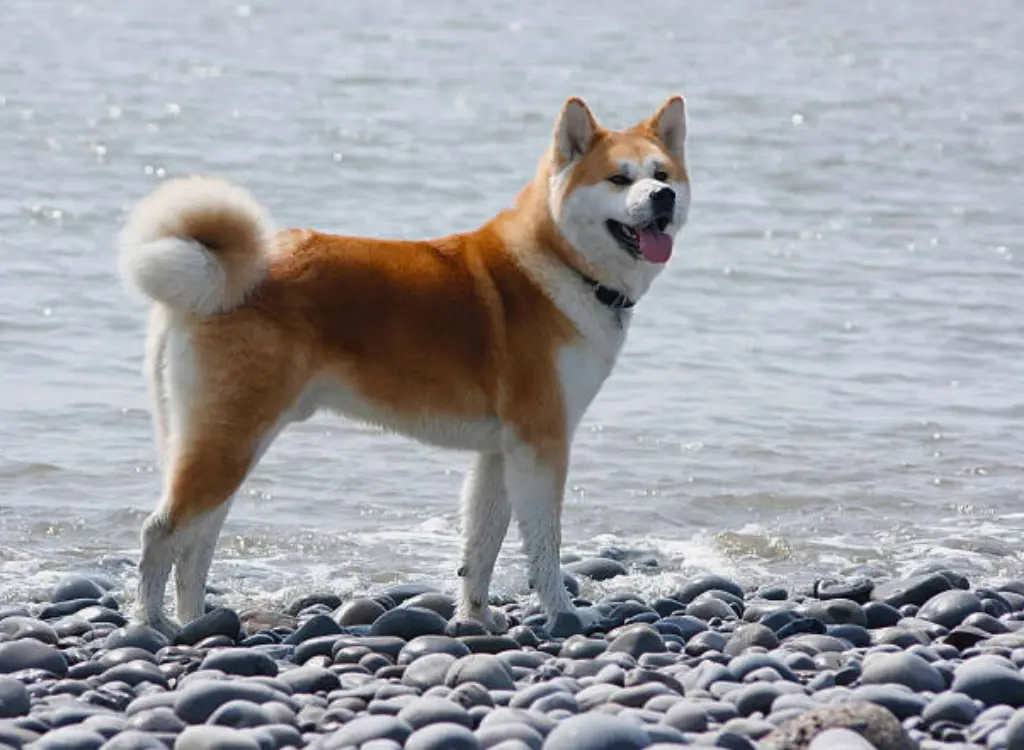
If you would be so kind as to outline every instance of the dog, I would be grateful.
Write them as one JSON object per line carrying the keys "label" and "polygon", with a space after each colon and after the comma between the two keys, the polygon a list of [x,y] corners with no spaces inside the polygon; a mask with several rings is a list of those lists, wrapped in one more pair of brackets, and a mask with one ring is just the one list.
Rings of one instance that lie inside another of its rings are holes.
{"label": "dog", "polygon": [[[593,608],[576,608],[560,573],[561,511],[573,433],[618,359],[637,303],[664,269],[691,206],[685,154],[687,119],[683,96],[673,95],[651,116],[624,130],[605,129],[580,97],[567,99],[557,117],[550,146],[515,201],[477,229],[436,239],[405,241],[339,236],[298,228],[275,229],[267,212],[241,185],[202,175],[168,179],[132,208],[118,236],[118,266],[126,284],[150,300],[145,365],[163,474],[160,502],[143,524],[135,618],[169,635],[205,613],[205,585],[218,537],[235,492],[282,429],[323,408],[432,445],[477,453],[461,490],[462,544],[456,617],[478,621],[493,633],[506,629],[502,615],[487,605],[493,568],[512,516],[516,517],[533,587],[549,623],[568,616],[584,629],[600,618]],[[164,613],[164,596],[174,567],[178,624]]]}

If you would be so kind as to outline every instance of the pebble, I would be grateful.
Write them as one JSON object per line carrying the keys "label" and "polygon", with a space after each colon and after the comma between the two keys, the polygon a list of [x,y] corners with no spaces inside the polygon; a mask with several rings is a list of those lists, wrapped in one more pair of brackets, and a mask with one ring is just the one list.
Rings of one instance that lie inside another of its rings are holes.
{"label": "pebble", "polygon": [[382,614],[370,627],[370,634],[376,636],[394,636],[407,640],[424,635],[443,635],[447,624],[447,620],[434,611],[418,607],[398,607]]}
{"label": "pebble", "polygon": [[629,574],[627,568],[620,562],[613,559],[601,557],[592,557],[568,564],[564,567],[570,574],[598,581],[602,581]]}
{"label": "pebble", "polygon": [[221,607],[213,610],[185,625],[177,634],[174,639],[174,643],[178,645],[193,645],[205,639],[215,636],[222,635],[234,641],[241,631],[241,622],[237,613],[230,609]]}
{"label": "pebble", "polygon": [[[0,605],[0,750],[12,747],[135,750],[182,747],[341,750],[493,750],[677,748],[693,744],[732,748],[852,750],[955,747],[957,743],[1002,750],[1024,743],[1024,580],[1006,588],[978,584],[945,569],[922,569],[894,582],[857,578],[819,580],[806,590],[776,586],[745,589],[729,578],[711,574],[694,577],[666,596],[648,599],[630,590],[596,586],[577,606],[604,619],[585,633],[576,616],[549,624],[536,603],[500,602],[511,628],[506,636],[486,633],[478,623],[457,620],[454,597],[427,584],[402,585],[344,601],[332,593],[310,594],[279,610],[214,608],[181,630],[171,643],[157,631],[133,622],[120,611],[121,592],[87,576],[65,577],[60,600]],[[565,576],[591,580],[612,580],[632,565],[654,570],[645,553],[611,552],[565,561]]]}

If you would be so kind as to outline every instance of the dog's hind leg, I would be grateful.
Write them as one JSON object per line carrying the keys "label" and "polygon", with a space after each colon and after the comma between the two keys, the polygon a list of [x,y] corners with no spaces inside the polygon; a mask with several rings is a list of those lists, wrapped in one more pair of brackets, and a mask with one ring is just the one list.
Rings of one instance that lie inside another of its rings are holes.
{"label": "dog's hind leg", "polygon": [[503,454],[485,454],[477,456],[464,484],[461,509],[464,540],[460,569],[461,582],[458,606],[459,618],[478,620],[493,632],[503,631],[507,628],[488,607],[488,593],[494,566],[509,525],[511,513],[505,486]]}

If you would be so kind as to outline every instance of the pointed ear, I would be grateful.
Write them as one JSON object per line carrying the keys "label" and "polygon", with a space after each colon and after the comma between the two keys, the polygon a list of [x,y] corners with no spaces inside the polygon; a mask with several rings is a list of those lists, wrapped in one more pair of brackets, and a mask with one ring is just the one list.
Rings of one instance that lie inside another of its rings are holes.
{"label": "pointed ear", "polygon": [[673,154],[678,158],[683,159],[687,127],[686,122],[685,102],[682,96],[674,95],[668,99],[648,122],[648,126],[669,150]]}
{"label": "pointed ear", "polygon": [[598,129],[598,125],[592,113],[583,100],[577,97],[572,97],[565,102],[556,122],[554,136],[554,152],[557,160],[561,165],[570,162],[587,152]]}

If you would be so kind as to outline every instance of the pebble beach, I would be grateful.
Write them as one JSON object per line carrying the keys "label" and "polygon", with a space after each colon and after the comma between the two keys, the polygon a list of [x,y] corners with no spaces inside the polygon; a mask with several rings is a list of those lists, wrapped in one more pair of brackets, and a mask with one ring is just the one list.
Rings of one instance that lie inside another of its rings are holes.
{"label": "pebble beach", "polygon": [[[328,592],[307,594],[281,610],[234,609],[209,602],[207,615],[183,627],[172,640],[131,620],[126,593],[104,574],[70,573],[41,600],[0,605],[0,747],[46,750],[269,750],[289,748],[332,750],[666,750],[694,745],[741,749],[879,750],[1024,747],[1024,580],[991,587],[936,565],[901,578],[877,582],[865,577],[818,580],[804,590],[744,587],[722,575],[695,576],[669,595],[651,599],[611,586],[599,601],[576,599],[579,606],[596,608],[605,620],[591,632],[579,632],[575,617],[550,622],[528,601],[495,601],[511,625],[506,635],[487,634],[479,624],[454,618],[454,597],[426,583],[399,584],[349,598]],[[578,593],[581,579],[613,581],[643,559],[614,548],[592,558],[566,557],[566,587]]]}

